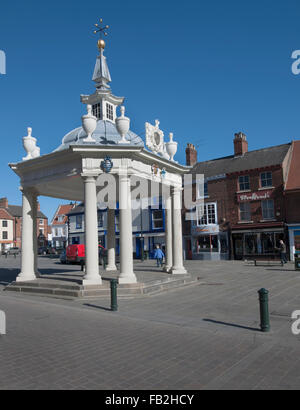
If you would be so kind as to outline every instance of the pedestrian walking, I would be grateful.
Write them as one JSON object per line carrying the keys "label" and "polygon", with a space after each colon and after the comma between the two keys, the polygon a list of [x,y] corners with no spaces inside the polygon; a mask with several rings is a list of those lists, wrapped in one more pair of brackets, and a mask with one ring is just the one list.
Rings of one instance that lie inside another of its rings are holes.
{"label": "pedestrian walking", "polygon": [[156,248],[154,252],[154,259],[156,259],[157,263],[157,267],[161,266],[162,268],[163,263],[164,255],[163,251],[160,249],[159,245],[156,245]]}
{"label": "pedestrian walking", "polygon": [[279,245],[280,243],[279,247],[276,247],[274,248],[280,252],[281,265],[283,266],[287,263],[286,246],[286,245],[283,240],[280,240]]}

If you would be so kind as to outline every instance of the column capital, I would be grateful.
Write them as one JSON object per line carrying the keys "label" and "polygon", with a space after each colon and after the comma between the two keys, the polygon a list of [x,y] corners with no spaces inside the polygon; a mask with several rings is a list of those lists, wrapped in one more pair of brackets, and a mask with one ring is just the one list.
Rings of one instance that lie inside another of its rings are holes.
{"label": "column capital", "polygon": [[81,173],[81,175],[82,179],[86,182],[96,182],[97,177],[98,179],[98,174],[88,173]]}
{"label": "column capital", "polygon": [[119,175],[119,180],[123,182],[128,181],[130,181],[130,175],[128,173],[124,172],[121,172],[117,175]]}
{"label": "column capital", "polygon": [[39,195],[39,193],[37,189],[33,187],[26,187],[20,186],[19,189],[22,193],[23,194],[27,195],[31,195],[33,197],[38,197]]}

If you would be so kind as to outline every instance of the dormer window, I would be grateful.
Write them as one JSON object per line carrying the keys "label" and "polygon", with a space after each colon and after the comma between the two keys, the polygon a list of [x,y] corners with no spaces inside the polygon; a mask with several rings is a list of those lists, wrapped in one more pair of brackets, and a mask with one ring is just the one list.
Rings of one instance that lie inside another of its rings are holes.
{"label": "dormer window", "polygon": [[92,110],[93,114],[97,119],[101,119],[101,104],[99,103],[92,105]]}
{"label": "dormer window", "polygon": [[111,104],[107,103],[106,104],[106,115],[107,119],[111,120],[112,122],[114,118],[113,115],[113,106]]}

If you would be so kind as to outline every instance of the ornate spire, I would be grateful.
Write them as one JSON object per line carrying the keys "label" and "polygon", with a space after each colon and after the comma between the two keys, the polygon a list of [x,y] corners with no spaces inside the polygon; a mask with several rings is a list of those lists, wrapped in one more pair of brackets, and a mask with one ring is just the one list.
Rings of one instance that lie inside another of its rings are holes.
{"label": "ornate spire", "polygon": [[93,76],[92,80],[96,82],[96,88],[99,90],[110,90],[110,86],[107,84],[112,81],[106,60],[106,58],[103,53],[106,44],[102,37],[102,35],[107,36],[106,30],[110,27],[108,25],[104,26],[102,24],[104,19],[100,18],[100,24],[95,24],[97,30],[93,30],[95,34],[98,33],[100,34],[100,38],[97,43],[100,54],[97,58]]}

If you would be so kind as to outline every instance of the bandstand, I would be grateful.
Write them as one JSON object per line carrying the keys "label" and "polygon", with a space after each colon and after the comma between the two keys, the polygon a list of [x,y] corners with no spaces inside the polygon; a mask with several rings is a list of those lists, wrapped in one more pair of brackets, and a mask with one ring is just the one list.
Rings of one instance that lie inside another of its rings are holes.
{"label": "bandstand", "polygon": [[[8,165],[19,176],[22,194],[22,243],[21,270],[15,282],[35,281],[40,275],[38,269],[36,231],[37,200],[39,195],[73,201],[83,201],[85,205],[85,238],[86,260],[85,274],[82,279],[82,286],[101,285],[102,279],[99,270],[97,214],[97,208],[107,193],[108,198],[107,251],[108,256],[107,271],[116,271],[115,252],[115,210],[118,205],[120,222],[120,269],[118,280],[120,284],[130,284],[138,282],[133,268],[132,235],[132,195],[139,185],[133,186],[133,182],[138,178],[145,181],[147,186],[155,184],[165,191],[164,204],[166,215],[166,262],[165,271],[172,275],[183,275],[187,273],[183,265],[181,204],[182,198],[182,176],[189,172],[190,168],[179,164],[173,159],[177,149],[177,143],[173,141],[173,134],[170,134],[170,141],[164,143],[164,135],[157,120],[154,125],[146,122],[146,145],[140,137],[130,130],[130,119],[125,116],[124,98],[113,95],[110,88],[111,77],[104,54],[105,42],[101,38],[98,42],[99,54],[97,58],[93,76],[96,89],[92,95],[81,95],[81,102],[87,106],[87,114],[82,116],[82,127],[77,128],[65,135],[60,146],[53,152],[40,156],[40,151],[29,127],[27,136],[22,139],[27,155],[22,161]],[[119,106],[121,115],[116,115]]]}

